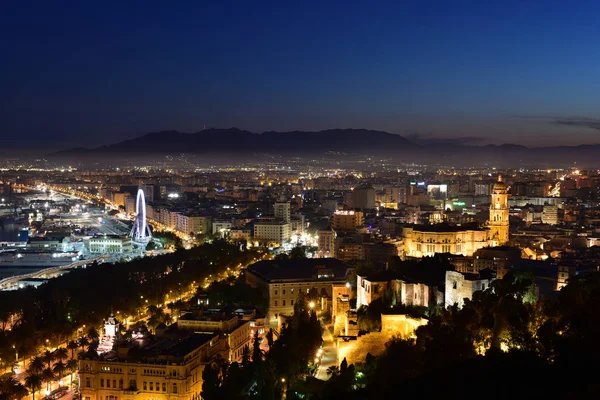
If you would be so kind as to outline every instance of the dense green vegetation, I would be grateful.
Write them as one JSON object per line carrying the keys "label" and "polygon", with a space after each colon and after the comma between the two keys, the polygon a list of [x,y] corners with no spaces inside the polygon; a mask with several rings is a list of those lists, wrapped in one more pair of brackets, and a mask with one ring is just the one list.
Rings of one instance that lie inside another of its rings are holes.
{"label": "dense green vegetation", "polygon": [[[378,357],[368,356],[364,363],[355,366],[355,373],[349,380],[348,365],[344,377],[330,380],[322,391],[304,398],[323,399],[378,399],[404,397],[432,398],[439,396],[450,398],[580,398],[596,397],[600,391],[600,380],[594,366],[600,354],[600,316],[597,311],[600,306],[600,273],[575,278],[556,297],[537,300],[531,298],[531,280],[526,276],[507,276],[503,279],[495,281],[490,289],[478,293],[460,309],[452,307],[431,317],[428,325],[420,327],[416,333],[416,339],[407,340],[395,339],[387,344],[385,352]],[[341,369],[334,371],[334,377],[340,376]]]}
{"label": "dense green vegetation", "polygon": [[251,352],[246,353],[241,363],[228,363],[222,360],[204,369],[202,396],[204,400],[231,399],[280,399],[284,393],[289,400],[295,398],[295,392],[294,388],[310,376],[311,362],[322,342],[322,336],[321,326],[314,311],[310,310],[306,299],[302,296],[295,304],[293,316],[288,320],[281,331],[278,340],[274,340],[272,333],[267,335],[269,349],[265,354],[260,348],[260,343],[257,335],[255,336]]}
{"label": "dense green vegetation", "polygon": [[[222,241],[214,241],[213,243],[152,258],[137,259],[127,263],[92,265],[85,269],[74,270],[39,287],[0,293],[0,357],[4,368],[10,360],[14,360],[16,350],[20,357],[37,354],[38,350],[46,344],[53,347],[74,337],[82,326],[99,326],[104,318],[113,310],[123,316],[136,316],[149,305],[162,303],[169,292],[180,293],[208,280],[215,279],[217,274],[227,271],[228,267],[232,268],[250,263],[259,254],[251,251],[241,252],[238,247]],[[12,319],[15,324],[11,330],[4,329]]]}

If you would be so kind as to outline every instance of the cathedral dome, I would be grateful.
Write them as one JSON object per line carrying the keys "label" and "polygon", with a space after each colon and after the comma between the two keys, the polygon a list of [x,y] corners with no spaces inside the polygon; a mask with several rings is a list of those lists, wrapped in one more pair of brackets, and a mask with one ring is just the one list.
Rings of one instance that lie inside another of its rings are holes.
{"label": "cathedral dome", "polygon": [[493,191],[505,191],[507,190],[507,186],[506,185],[502,180],[502,176],[500,174],[498,177],[498,181],[494,184],[493,189]]}

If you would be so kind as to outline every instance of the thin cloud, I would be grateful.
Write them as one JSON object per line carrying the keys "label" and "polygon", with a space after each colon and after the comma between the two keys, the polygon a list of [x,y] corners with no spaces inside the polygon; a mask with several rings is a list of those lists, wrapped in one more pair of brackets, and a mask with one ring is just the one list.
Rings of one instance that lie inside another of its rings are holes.
{"label": "thin cloud", "polygon": [[514,118],[526,120],[537,120],[546,122],[553,125],[557,125],[577,127],[582,127],[591,129],[600,130],[600,119],[595,118],[583,117],[550,116],[528,115],[510,115],[511,118]]}
{"label": "thin cloud", "polygon": [[600,119],[588,118],[558,118],[551,122],[551,123],[559,125],[582,127],[598,130],[600,130]]}

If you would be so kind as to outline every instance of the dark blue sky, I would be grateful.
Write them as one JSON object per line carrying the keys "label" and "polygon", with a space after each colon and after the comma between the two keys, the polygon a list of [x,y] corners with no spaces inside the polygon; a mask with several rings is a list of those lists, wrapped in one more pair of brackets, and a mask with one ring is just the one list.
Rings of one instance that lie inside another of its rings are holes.
{"label": "dark blue sky", "polygon": [[474,143],[519,143],[530,145],[600,143],[600,3],[596,1],[486,1],[300,2],[214,1],[139,2],[45,1],[31,2],[23,0],[1,5],[0,21],[0,132],[10,143],[56,148],[109,143],[150,131],[169,129],[196,131],[205,126],[236,127],[253,131],[339,128],[372,128],[427,140],[434,138],[466,138]]}

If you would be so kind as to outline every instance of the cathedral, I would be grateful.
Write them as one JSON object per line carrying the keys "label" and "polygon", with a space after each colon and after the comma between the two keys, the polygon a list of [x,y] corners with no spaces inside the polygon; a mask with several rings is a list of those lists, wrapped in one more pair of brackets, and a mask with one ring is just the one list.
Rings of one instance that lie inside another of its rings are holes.
{"label": "cathedral", "polygon": [[508,190],[506,184],[502,181],[502,177],[498,176],[498,181],[494,184],[491,198],[489,222],[490,233],[491,233],[492,246],[501,246],[507,244],[509,239],[509,217],[508,194]]}
{"label": "cathedral", "polygon": [[420,258],[427,256],[432,256],[438,253],[458,254],[470,257],[478,250],[483,248],[507,245],[509,238],[509,221],[508,188],[499,175],[498,180],[494,185],[490,201],[490,214],[487,228],[470,228],[445,224],[421,225],[413,225],[402,228],[404,256]]}

